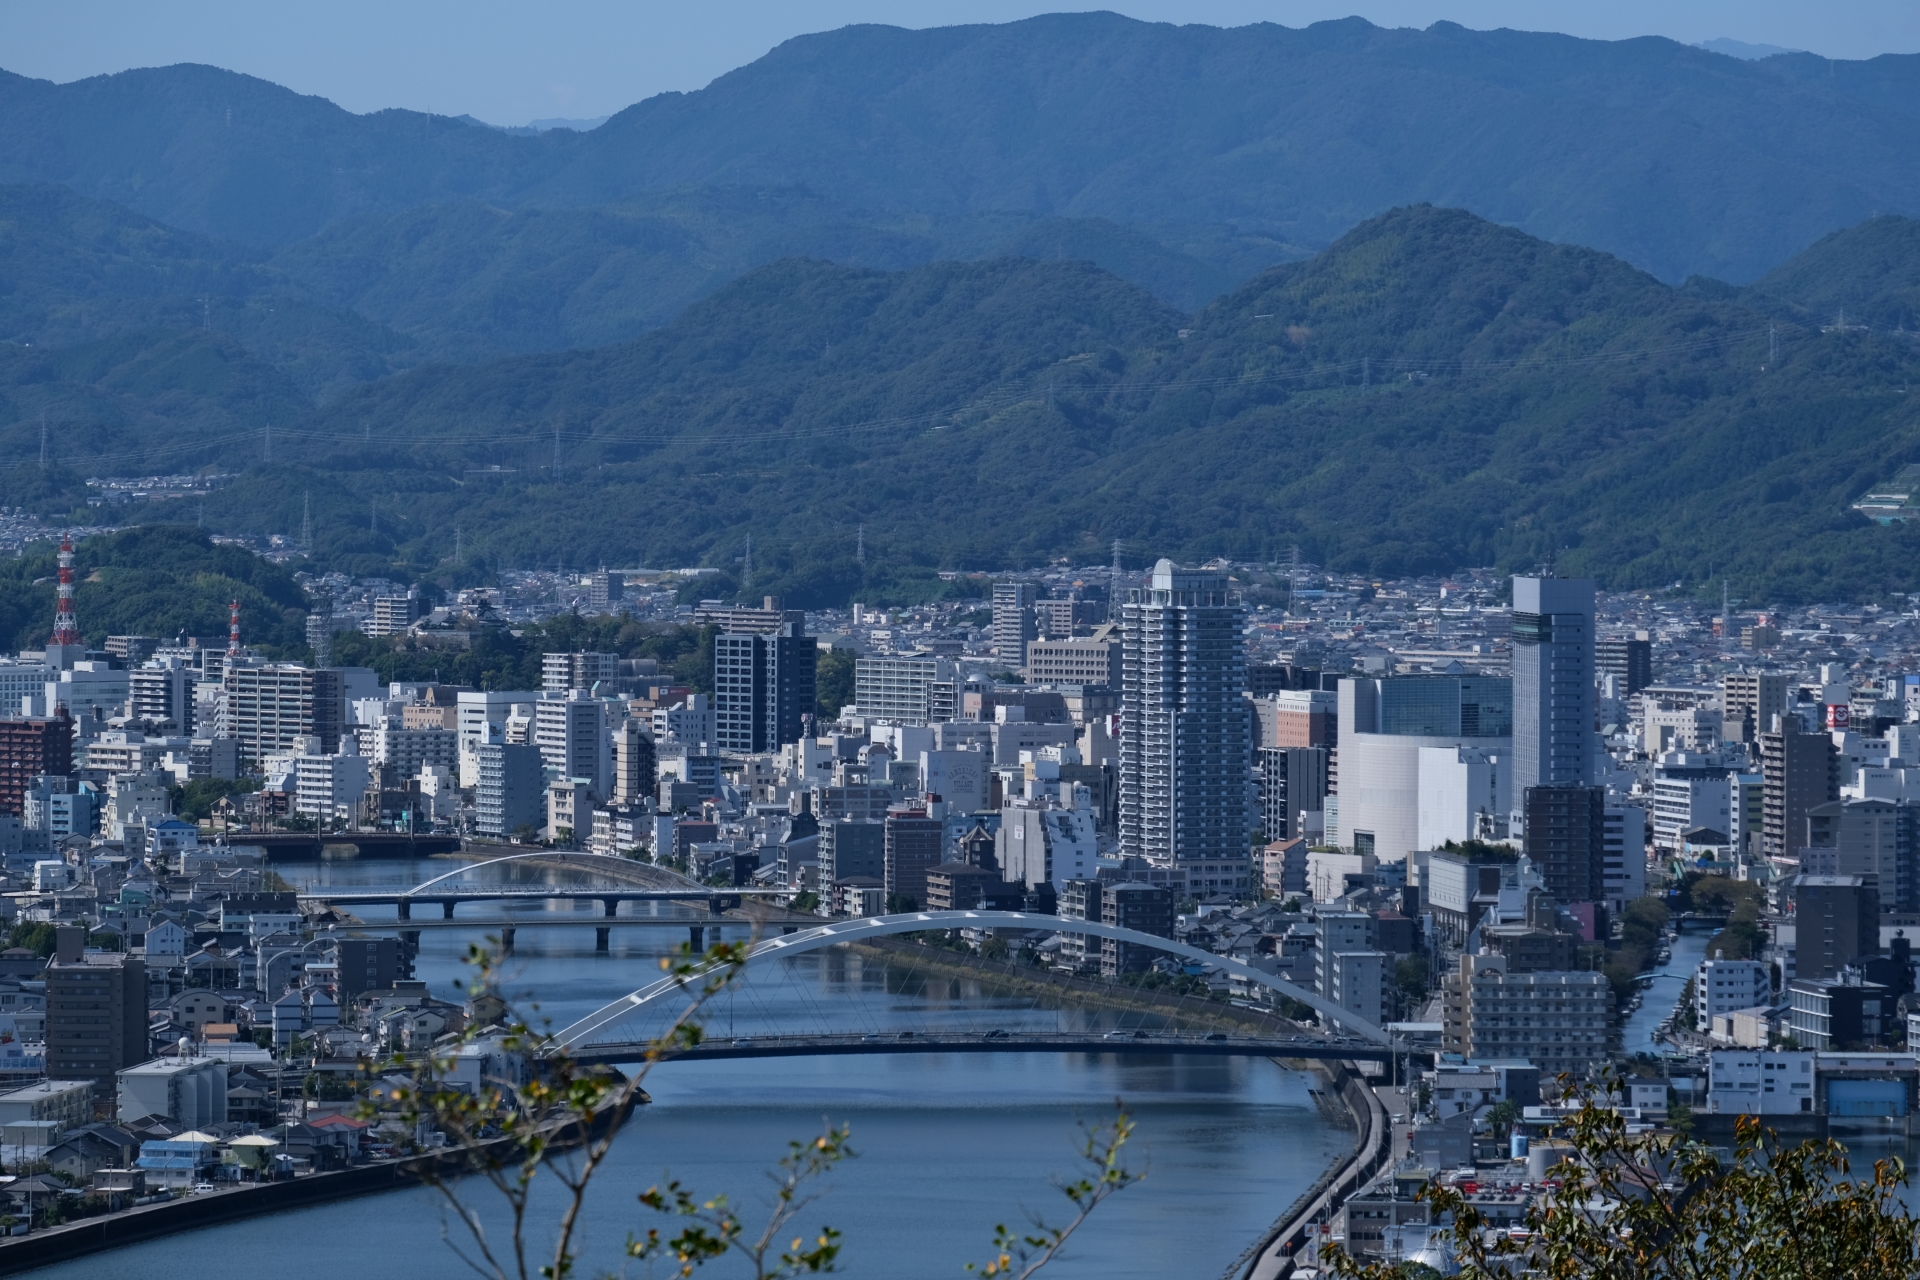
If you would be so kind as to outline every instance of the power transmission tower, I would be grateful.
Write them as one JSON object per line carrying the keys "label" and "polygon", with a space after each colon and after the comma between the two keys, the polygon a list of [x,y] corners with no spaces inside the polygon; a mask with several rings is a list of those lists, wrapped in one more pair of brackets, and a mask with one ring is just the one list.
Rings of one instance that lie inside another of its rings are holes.
{"label": "power transmission tower", "polygon": [[454,559],[457,564],[463,561],[462,539],[462,531],[460,526],[456,525],[455,531],[456,537],[456,545]]}
{"label": "power transmission tower", "polygon": [[553,472],[556,478],[559,476],[561,468],[561,425],[556,421],[554,436],[554,447]]}
{"label": "power transmission tower", "polygon": [[370,499],[370,532],[377,534],[377,497]]}
{"label": "power transmission tower", "polygon": [[46,416],[42,411],[40,425],[40,450],[39,455],[40,465],[43,470],[47,467],[48,443],[48,432]]}
{"label": "power transmission tower", "polygon": [[1363,393],[1370,390],[1370,356],[1368,357],[1363,357]]}
{"label": "power transmission tower", "polygon": [[310,490],[303,495],[303,517],[301,531],[301,545],[310,552],[312,548],[311,503]]}
{"label": "power transmission tower", "polygon": [[1109,605],[1108,622],[1117,621],[1119,616],[1118,595],[1122,573],[1122,540],[1115,538],[1112,543],[1112,564],[1110,574]]}
{"label": "power transmission tower", "polygon": [[1769,369],[1773,368],[1777,361],[1777,324],[1769,324],[1769,356],[1768,365]]}
{"label": "power transmission tower", "polygon": [[864,529],[864,525],[862,521],[857,528],[856,561],[863,568],[865,564]]}
{"label": "power transmission tower", "polygon": [[268,423],[264,428],[264,453],[263,460],[270,463],[271,459],[271,427]]}
{"label": "power transmission tower", "polygon": [[747,535],[743,559],[742,591],[750,591],[753,578],[752,549],[751,536]]}

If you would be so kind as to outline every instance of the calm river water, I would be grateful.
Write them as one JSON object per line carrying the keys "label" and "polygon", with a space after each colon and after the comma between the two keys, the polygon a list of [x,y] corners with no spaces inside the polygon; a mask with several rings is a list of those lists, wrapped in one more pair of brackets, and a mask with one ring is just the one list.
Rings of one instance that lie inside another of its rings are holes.
{"label": "calm river water", "polygon": [[[762,1060],[662,1065],[646,1082],[654,1102],[620,1138],[588,1210],[583,1276],[621,1270],[621,1242],[655,1223],[633,1197],[667,1176],[758,1209],[768,1198],[765,1173],[792,1140],[818,1133],[826,1122],[850,1124],[856,1157],[829,1175],[823,1194],[797,1225],[811,1233],[825,1222],[846,1233],[842,1272],[857,1279],[963,1276],[966,1261],[986,1261],[996,1222],[1022,1223],[1031,1211],[1058,1222],[1067,1203],[1049,1179],[1073,1173],[1080,1122],[1100,1122],[1123,1097],[1139,1123],[1129,1162],[1149,1175],[1095,1216],[1049,1277],[1215,1279],[1341,1153],[1350,1137],[1314,1108],[1308,1078],[1260,1059],[983,1054]],[[414,1190],[349,1200],[173,1237],[33,1273],[40,1280],[184,1280],[239,1260],[376,1280],[469,1275],[442,1237],[450,1222],[433,1191]],[[795,958],[756,976],[711,1015],[716,1029],[835,1024],[861,1029],[947,1024],[1015,1027],[1111,1018],[1011,999],[968,983],[926,988],[911,971],[831,951]],[[512,987],[559,1026],[658,976],[657,959],[687,936],[674,929],[616,929],[611,955],[595,955],[592,929],[538,929],[536,907],[518,930]],[[275,867],[302,888],[415,884],[456,864],[338,861]],[[478,931],[425,930],[416,972],[439,997],[459,999],[463,953]],[[462,1188],[491,1222],[504,1218],[483,1187]],[[496,917],[504,911],[491,904],[463,909]]]}

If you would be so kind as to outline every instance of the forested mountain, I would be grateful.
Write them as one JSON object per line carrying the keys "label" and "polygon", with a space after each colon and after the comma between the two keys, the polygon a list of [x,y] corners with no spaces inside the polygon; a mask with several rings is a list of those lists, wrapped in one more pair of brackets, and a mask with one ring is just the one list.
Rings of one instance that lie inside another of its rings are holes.
{"label": "forested mountain", "polygon": [[1824,234],[1884,211],[1920,211],[1920,57],[1837,63],[1802,53],[1749,62],[1655,38],[1610,42],[1440,23],[1424,31],[1379,29],[1356,18],[1293,29],[1267,24],[1232,29],[1143,23],[1110,14],[1068,14],[1001,25],[908,30],[864,25],[792,40],[697,92],[650,97],[585,135],[560,129],[529,137],[401,110],[355,115],[252,78],[194,65],[136,71],[60,85],[0,74],[0,182],[58,182],[186,229],[258,245],[288,245],[347,218],[384,217],[428,205],[482,201],[509,209],[587,208],[695,188],[804,187],[826,201],[887,214],[1099,218],[1126,225],[1241,278],[1228,259],[1241,235],[1318,246],[1387,206],[1423,200],[1459,206],[1546,238],[1600,247],[1673,282],[1694,273],[1748,282]]}
{"label": "forested mountain", "polygon": [[[1787,600],[1920,588],[1920,537],[1860,519],[1847,504],[1920,452],[1920,425],[1905,390],[1920,370],[1913,338],[1880,330],[1821,332],[1728,289],[1673,288],[1603,253],[1546,243],[1459,212],[1414,206],[1368,221],[1314,259],[1269,270],[1191,319],[1090,264],[1000,260],[887,273],[793,260],[754,271],[638,341],[598,350],[418,369],[361,389],[277,433],[273,465],[213,444],[208,453],[247,472],[210,505],[225,528],[291,533],[310,493],[323,555],[394,556],[422,571],[477,573],[501,566],[706,563],[735,574],[751,537],[756,590],[821,604],[931,588],[934,569],[1104,556],[1111,540],[1179,558],[1284,556],[1292,545],[1328,567],[1391,574],[1555,559],[1618,586],[1659,585],[1731,572],[1751,599]],[[458,528],[465,569],[450,567]],[[867,564],[853,555],[863,525]]]}

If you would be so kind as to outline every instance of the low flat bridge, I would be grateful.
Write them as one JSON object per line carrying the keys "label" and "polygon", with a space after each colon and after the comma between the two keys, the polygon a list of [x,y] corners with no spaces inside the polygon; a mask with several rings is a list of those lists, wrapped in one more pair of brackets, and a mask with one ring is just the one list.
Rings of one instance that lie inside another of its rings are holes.
{"label": "low flat bridge", "polygon": [[[396,921],[358,922],[353,928],[414,933],[431,922],[412,920],[415,904],[438,905],[442,911],[441,924],[455,921],[461,928],[500,928],[504,947],[511,949],[516,926],[596,927],[598,950],[608,950],[610,927],[662,923],[691,928],[695,947],[702,945],[700,923],[677,918],[661,922],[644,917],[619,917],[618,908],[622,902],[666,902],[704,905],[713,918],[741,906],[745,898],[778,896],[782,890],[720,888],[702,884],[672,870],[615,856],[539,850],[506,855],[456,868],[417,885],[399,889],[316,889],[297,895],[302,906],[327,907],[390,905],[395,908]],[[601,915],[584,919],[542,916],[495,920],[455,919],[456,908],[463,903],[548,903],[590,901],[601,903]],[[466,878],[504,864],[531,864],[537,869],[579,872],[600,882],[596,884],[471,884]]]}
{"label": "low flat bridge", "polygon": [[613,929],[657,929],[686,930],[693,950],[702,951],[709,941],[720,942],[722,923],[744,935],[756,930],[756,922],[746,917],[697,919],[667,916],[616,916],[580,912],[529,914],[507,917],[485,918],[474,917],[361,921],[333,926],[336,932],[417,935],[424,930],[453,929],[469,932],[480,930],[499,936],[503,953],[514,952],[518,930],[595,929],[597,950],[610,951],[610,935]]}
{"label": "low flat bridge", "polygon": [[[1391,1062],[1396,1050],[1364,1039],[1307,1035],[1263,1036],[1162,1031],[1092,1033],[991,1030],[984,1032],[885,1032],[870,1034],[773,1035],[708,1038],[695,1048],[672,1052],[672,1061],[782,1057],[959,1053],[1085,1053],[1240,1056]],[[650,1045],[639,1041],[599,1041],[575,1050],[571,1056],[582,1063],[636,1063],[646,1057]]]}

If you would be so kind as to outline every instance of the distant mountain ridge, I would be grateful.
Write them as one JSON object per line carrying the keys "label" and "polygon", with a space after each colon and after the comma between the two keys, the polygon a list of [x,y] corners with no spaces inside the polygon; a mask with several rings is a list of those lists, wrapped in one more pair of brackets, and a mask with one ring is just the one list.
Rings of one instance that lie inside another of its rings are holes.
{"label": "distant mountain ridge", "polygon": [[347,218],[385,218],[426,205],[482,201],[513,209],[585,208],[694,188],[804,186],[829,201],[882,213],[1106,219],[1177,248],[1227,232],[1313,247],[1391,205],[1425,201],[1461,207],[1544,238],[1599,247],[1672,282],[1696,273],[1745,283],[1829,232],[1886,211],[1920,212],[1920,56],[1840,63],[1800,53],[1745,62],[1658,38],[1605,42],[1440,23],[1424,31],[1378,29],[1357,18],[1292,29],[1267,24],[1231,29],[1142,23],[1110,14],[1058,14],[1001,25],[918,30],[863,25],[796,39],[694,93],[656,95],[585,133],[560,128],[525,137],[401,110],[358,116],[248,77],[196,66],[143,70],[58,85],[0,73],[0,182],[58,182],[183,228],[256,245],[285,245]]}

